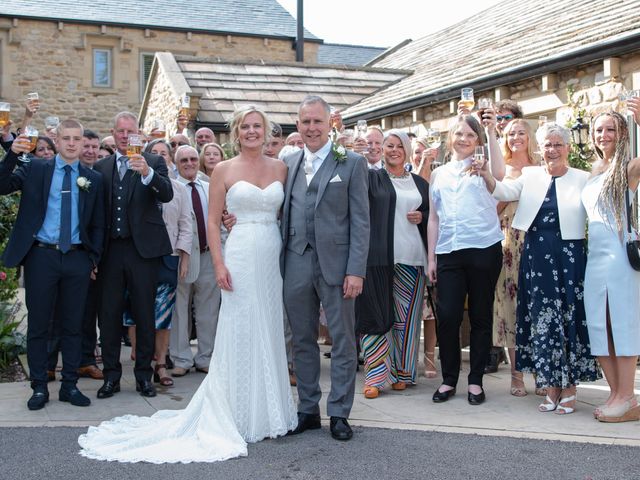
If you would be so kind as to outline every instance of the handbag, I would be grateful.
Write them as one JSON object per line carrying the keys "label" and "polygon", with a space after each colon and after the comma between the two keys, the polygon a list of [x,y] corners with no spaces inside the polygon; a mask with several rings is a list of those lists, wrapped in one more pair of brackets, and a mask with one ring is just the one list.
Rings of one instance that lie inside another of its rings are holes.
{"label": "handbag", "polygon": [[629,237],[626,243],[626,247],[628,259],[631,266],[635,271],[640,271],[640,240],[637,239],[637,234],[635,235],[636,239],[632,233],[631,220],[632,211],[630,203],[628,189],[625,192],[625,196],[627,212],[627,230]]}
{"label": "handbag", "polygon": [[160,266],[158,270],[157,283],[160,284],[167,284],[173,287],[177,287],[178,268],[179,260],[179,256],[170,255],[166,255],[161,258]]}

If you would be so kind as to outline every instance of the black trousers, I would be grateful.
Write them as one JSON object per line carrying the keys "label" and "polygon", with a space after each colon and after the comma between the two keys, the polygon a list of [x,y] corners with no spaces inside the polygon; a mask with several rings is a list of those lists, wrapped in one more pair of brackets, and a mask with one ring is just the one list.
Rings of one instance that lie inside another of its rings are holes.
{"label": "black trousers", "polygon": [[100,329],[104,375],[106,380],[117,381],[121,378],[122,370],[120,358],[123,318],[125,307],[125,290],[129,293],[131,313],[136,324],[136,358],[134,370],[135,377],[137,381],[151,380],[153,371],[151,366],[155,345],[155,302],[157,277],[160,258],[145,259],[140,256],[131,239],[111,239],[99,267],[98,276],[98,287],[100,294],[98,322]]}
{"label": "black trousers", "polygon": [[455,387],[458,381],[461,361],[460,350],[460,328],[463,317],[465,300],[468,294],[468,310],[471,328],[470,337],[470,372],[468,378],[468,383],[482,386],[482,379],[492,341],[493,306],[495,289],[502,265],[502,248],[500,242],[489,247],[464,249],[445,254],[437,254],[437,281],[438,293],[436,309],[437,313],[439,350],[443,376],[443,384]]}
{"label": "black trousers", "polygon": [[[80,367],[84,367],[92,365],[96,366],[95,350],[97,342],[97,318],[98,292],[97,281],[90,280],[89,287],[86,299],[82,324],[81,345],[81,356]],[[58,316],[56,312],[52,321],[48,345],[48,370],[55,370],[58,360],[58,356],[60,349],[60,323],[57,318]]]}
{"label": "black trousers", "polygon": [[30,372],[32,387],[47,384],[47,344],[52,318],[52,312],[56,312],[60,335],[60,344],[63,361],[62,384],[75,385],[78,378],[77,370],[80,366],[81,354],[81,340],[82,320],[87,292],[89,286],[92,263],[87,252],[83,250],[73,250],[65,254],[57,250],[33,246],[25,258],[24,267],[26,304],[28,311],[27,346],[27,356]]}

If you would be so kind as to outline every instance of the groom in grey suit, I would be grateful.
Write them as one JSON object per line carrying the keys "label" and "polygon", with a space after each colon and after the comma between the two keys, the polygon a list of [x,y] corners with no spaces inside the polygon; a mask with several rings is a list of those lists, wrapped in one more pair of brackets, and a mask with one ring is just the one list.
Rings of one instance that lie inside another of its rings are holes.
{"label": "groom in grey suit", "polygon": [[292,433],[297,434],[309,429],[320,428],[319,402],[321,397],[319,348],[317,343],[320,301],[325,312],[330,333],[333,340],[331,367],[331,388],[327,401],[327,408],[332,436],[339,440],[349,440],[353,434],[347,420],[353,403],[357,363],[356,342],[354,327],[354,299],[362,292],[369,242],[369,214],[366,160],[361,156],[336,146],[329,140],[330,124],[330,107],[321,97],[307,96],[300,105],[297,127],[305,143],[304,150],[284,158],[289,168],[281,223],[283,243],[281,263],[284,281],[284,300],[293,335],[293,349],[299,399],[298,412],[298,427]]}

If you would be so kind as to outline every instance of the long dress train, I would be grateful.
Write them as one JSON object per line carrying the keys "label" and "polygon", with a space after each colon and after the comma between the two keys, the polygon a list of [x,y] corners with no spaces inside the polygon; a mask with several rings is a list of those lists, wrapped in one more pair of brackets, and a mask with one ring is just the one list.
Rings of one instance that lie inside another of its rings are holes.
{"label": "long dress train", "polygon": [[297,414],[289,383],[282,319],[282,281],[279,265],[281,238],[277,223],[277,214],[284,196],[282,183],[275,182],[263,189],[245,181],[238,181],[227,192],[227,206],[238,218],[225,246],[225,263],[231,275],[233,291],[223,291],[215,344],[208,374],[185,410],[160,410],[150,417],[124,416],[100,424],[79,437],[82,455],[93,459],[132,462],[170,463],[211,462],[247,455],[247,444],[283,435],[297,426]]}

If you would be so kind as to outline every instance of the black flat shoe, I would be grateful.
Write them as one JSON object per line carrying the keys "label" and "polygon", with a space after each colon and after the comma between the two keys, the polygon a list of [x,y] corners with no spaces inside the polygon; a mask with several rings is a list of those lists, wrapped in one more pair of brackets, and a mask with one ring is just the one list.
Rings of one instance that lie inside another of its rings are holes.
{"label": "black flat shoe", "polygon": [[28,409],[33,411],[42,409],[49,400],[49,394],[47,390],[43,389],[34,390],[32,395],[28,401],[27,404]]}
{"label": "black flat shoe", "polygon": [[97,392],[97,399],[103,399],[112,397],[116,393],[120,392],[120,385],[119,381],[105,380],[103,385]]}
{"label": "black flat shoe", "polygon": [[483,403],[486,399],[486,398],[485,394],[483,389],[482,392],[478,394],[474,394],[470,392],[468,392],[468,403],[472,405],[479,405]]}
{"label": "black flat shoe", "polygon": [[90,405],[91,403],[90,399],[83,394],[76,388],[62,388],[59,392],[59,400],[62,402],[66,402],[70,403],[75,406],[85,407]]}
{"label": "black flat shoe", "polygon": [[330,417],[330,427],[331,435],[334,439],[342,441],[346,441],[350,440],[353,436],[353,432],[346,418],[340,417]]}
{"label": "black flat shoe", "polygon": [[453,389],[442,392],[438,389],[433,395],[432,399],[434,403],[442,403],[447,401],[452,397],[454,396],[456,392],[456,388],[453,388]]}
{"label": "black flat shoe", "polygon": [[309,414],[298,412],[298,424],[296,428],[288,433],[288,435],[296,435],[302,433],[307,430],[321,429],[320,414]]}
{"label": "black flat shoe", "polygon": [[141,396],[148,397],[155,397],[157,394],[152,382],[147,380],[142,381],[136,381],[136,391],[140,393]]}

